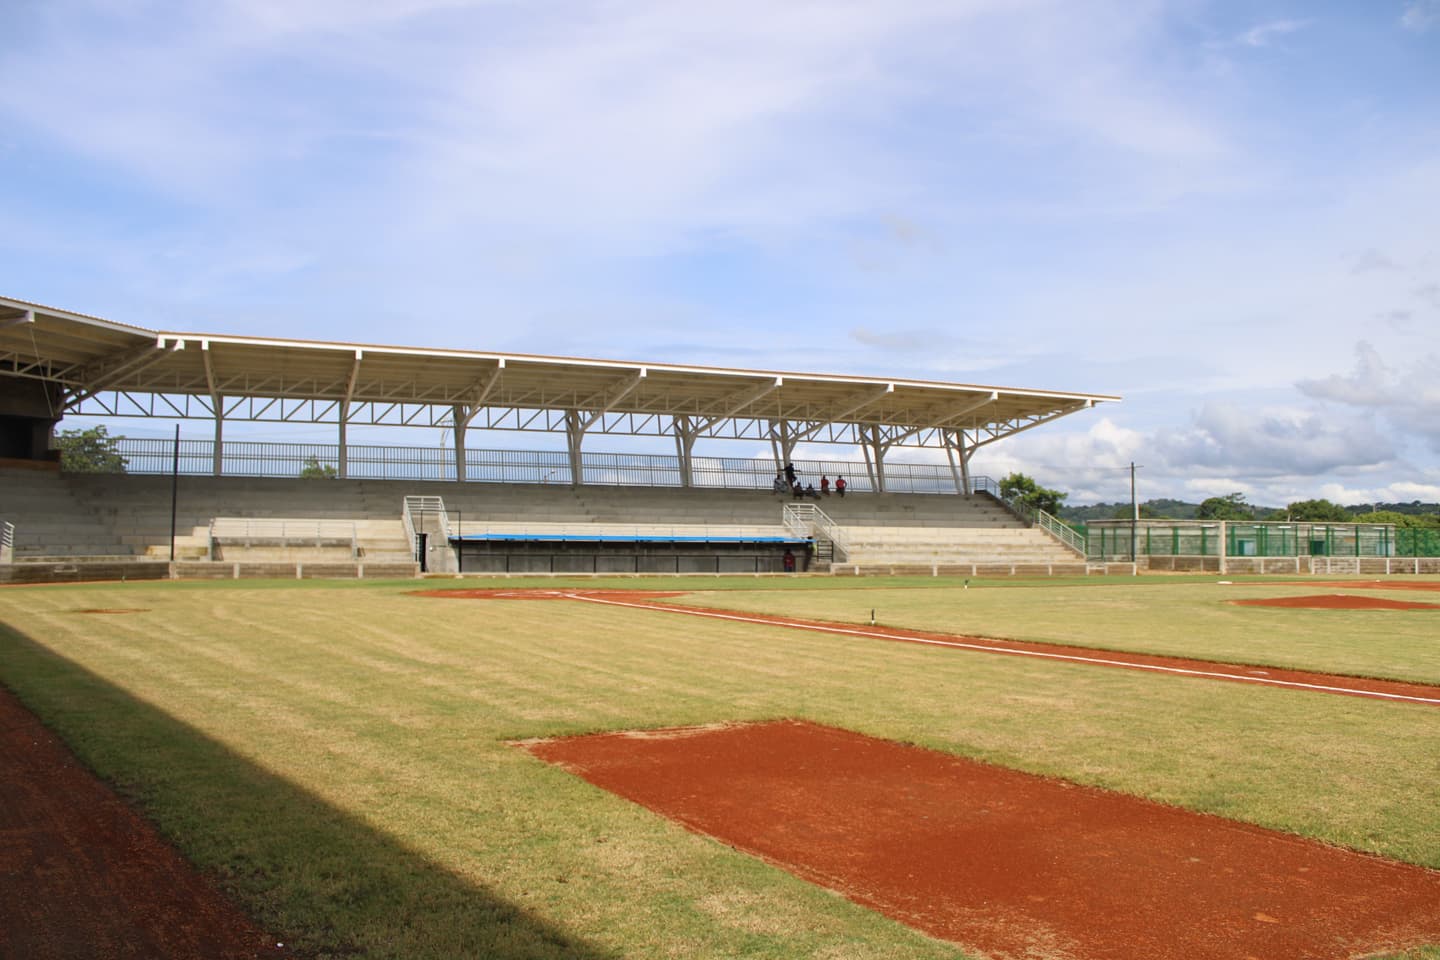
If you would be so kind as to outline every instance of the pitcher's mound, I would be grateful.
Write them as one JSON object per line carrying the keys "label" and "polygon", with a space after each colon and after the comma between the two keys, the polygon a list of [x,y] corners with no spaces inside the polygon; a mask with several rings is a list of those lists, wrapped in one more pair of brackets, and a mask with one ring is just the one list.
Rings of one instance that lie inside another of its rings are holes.
{"label": "pitcher's mound", "polygon": [[1404,601],[1365,596],[1356,596],[1341,594],[1235,600],[1231,601],[1237,605],[1319,609],[1368,610],[1440,610],[1440,605],[1431,603]]}

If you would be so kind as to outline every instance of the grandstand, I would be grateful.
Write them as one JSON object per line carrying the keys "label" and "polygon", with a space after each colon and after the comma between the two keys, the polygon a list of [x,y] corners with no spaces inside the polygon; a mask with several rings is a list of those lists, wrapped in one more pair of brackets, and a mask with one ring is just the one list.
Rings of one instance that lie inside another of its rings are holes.
{"label": "grandstand", "polygon": [[[1002,503],[994,481],[970,475],[971,456],[988,444],[1117,397],[932,382],[149,331],[22,301],[0,299],[0,520],[13,524],[13,557],[0,578],[414,575],[418,573],[763,573],[783,571],[787,551],[811,572],[1052,573],[1086,571],[1084,545],[1058,521]],[[111,473],[63,470],[51,434],[66,415],[206,422],[212,439],[120,440]],[[773,477],[800,447],[825,444],[860,452],[856,461],[808,460],[796,465],[810,483],[823,471],[847,473],[851,495],[803,501],[771,491]],[[224,426],[236,421],[333,426],[336,444],[262,444],[225,439]],[[359,426],[439,427],[448,431],[448,450],[351,445],[346,431]],[[472,449],[470,437],[507,429],[564,437],[564,452]],[[584,445],[594,435],[665,438],[676,454],[596,454]],[[906,447],[943,451],[946,463],[900,462],[891,454]],[[749,457],[723,458],[696,451],[747,442]]]}

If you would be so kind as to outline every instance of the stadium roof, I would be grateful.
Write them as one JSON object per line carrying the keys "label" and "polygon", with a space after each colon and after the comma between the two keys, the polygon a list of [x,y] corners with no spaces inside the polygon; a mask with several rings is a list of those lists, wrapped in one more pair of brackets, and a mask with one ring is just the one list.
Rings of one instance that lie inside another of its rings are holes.
{"label": "stadium roof", "polygon": [[885,377],[867,377],[239,336],[144,329],[24,301],[0,298],[0,374],[49,383],[58,412],[97,416],[195,418],[349,424],[437,426],[623,434],[780,440],[788,450],[797,442],[950,447],[967,456],[977,446],[1119,397]]}

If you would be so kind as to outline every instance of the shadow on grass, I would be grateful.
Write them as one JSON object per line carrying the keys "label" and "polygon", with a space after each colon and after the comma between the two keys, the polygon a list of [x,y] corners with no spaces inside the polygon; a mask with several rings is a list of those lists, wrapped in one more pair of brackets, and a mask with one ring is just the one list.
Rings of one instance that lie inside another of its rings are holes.
{"label": "shadow on grass", "polygon": [[617,955],[570,937],[523,908],[434,863],[287,780],[262,769],[211,738],[4,624],[0,624],[0,680],[89,766],[131,803],[263,927],[287,942],[300,958],[421,957],[482,957],[509,960],[599,960]]}

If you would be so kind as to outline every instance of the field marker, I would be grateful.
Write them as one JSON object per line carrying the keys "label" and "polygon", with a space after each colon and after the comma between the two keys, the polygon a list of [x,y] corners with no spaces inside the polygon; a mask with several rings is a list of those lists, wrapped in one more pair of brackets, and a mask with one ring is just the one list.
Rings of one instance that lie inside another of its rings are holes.
{"label": "field marker", "polygon": [[1440,705],[1440,699],[1278,679],[1240,674],[1147,664],[1079,655],[1018,649],[991,645],[876,632],[844,627],[795,622],[690,608],[608,599],[592,595],[565,593],[566,598],[588,602],[787,628],[868,638],[907,642],[978,651],[1152,671],[1187,676],[1218,679],[1372,698]]}

